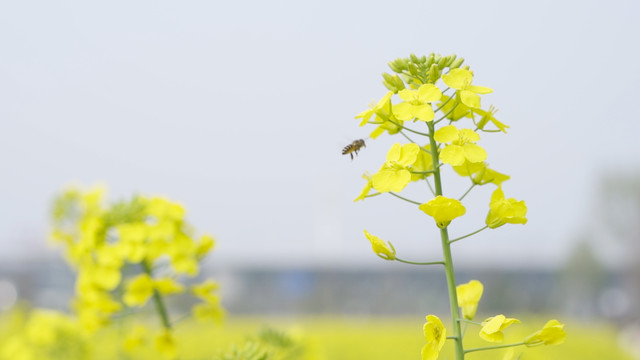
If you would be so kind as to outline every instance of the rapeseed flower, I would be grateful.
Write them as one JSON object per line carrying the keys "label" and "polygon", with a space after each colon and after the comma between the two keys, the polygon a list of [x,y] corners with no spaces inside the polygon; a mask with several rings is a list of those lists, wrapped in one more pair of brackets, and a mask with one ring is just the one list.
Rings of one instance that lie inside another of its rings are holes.
{"label": "rapeseed flower", "polygon": [[449,225],[452,220],[465,214],[466,210],[460,201],[442,196],[438,196],[426,203],[420,205],[419,209],[423,211],[428,215],[432,216],[439,228],[443,229]]}
{"label": "rapeseed flower", "polygon": [[480,136],[474,131],[470,129],[462,129],[458,130],[454,125],[449,125],[443,127],[435,132],[434,137],[436,141],[447,144],[440,152],[440,160],[445,163],[455,166],[463,165],[466,161],[473,163],[483,162],[487,157],[486,151],[474,143],[480,140]]}
{"label": "rapeseed flower", "polygon": [[459,68],[455,69],[451,69],[448,74],[441,75],[445,84],[450,87],[457,90],[457,94],[461,102],[465,105],[471,108],[480,108],[480,96],[477,94],[487,94],[493,92],[493,90],[487,87],[472,85],[473,73],[466,69]]}
{"label": "rapeseed flower", "polygon": [[411,180],[411,174],[409,167],[414,164],[420,151],[420,147],[412,143],[402,145],[396,142],[391,148],[387,154],[386,162],[377,173],[372,176],[372,187],[381,192],[390,192],[388,191],[398,192],[404,189]]}
{"label": "rapeseed flower", "polygon": [[126,286],[124,295],[123,296],[123,300],[125,304],[131,307],[134,306],[142,306],[146,304],[146,303],[153,294],[154,286],[152,278],[146,274],[140,274],[134,278],[129,281]]}
{"label": "rapeseed flower", "polygon": [[482,323],[482,327],[478,335],[485,340],[491,342],[502,342],[504,339],[504,335],[502,331],[512,324],[521,322],[519,320],[512,318],[507,318],[501,314],[487,319]]}
{"label": "rapeseed flower", "polygon": [[458,301],[458,305],[462,310],[462,314],[465,319],[472,320],[475,316],[477,310],[478,304],[482,296],[483,292],[483,285],[480,281],[476,280],[471,280],[470,282],[463,284],[457,286],[456,289]]}
{"label": "rapeseed flower", "polygon": [[486,223],[489,228],[497,228],[507,223],[514,224],[526,224],[527,220],[526,218],[527,208],[524,201],[519,201],[513,198],[506,199],[500,186],[493,192],[490,203],[490,210],[486,219]]}
{"label": "rapeseed flower", "polygon": [[469,177],[475,185],[484,185],[490,183],[500,186],[505,181],[510,179],[510,175],[503,174],[488,167],[487,162],[472,163],[466,160],[461,166],[453,166],[454,171],[461,176]]}
{"label": "rapeseed flower", "polygon": [[354,199],[354,202],[365,199],[373,187],[371,175],[370,176],[367,172],[361,176],[367,181],[367,182],[365,186],[362,190],[358,197]]}
{"label": "rapeseed flower", "polygon": [[386,260],[395,260],[396,251],[391,243],[387,241],[387,244],[382,240],[376,236],[372,235],[367,230],[363,230],[365,235],[370,242],[373,250],[375,254],[382,258]]}
{"label": "rapeseed flower", "polygon": [[481,116],[480,120],[476,124],[477,128],[483,130],[487,123],[491,122],[502,132],[506,133],[506,128],[509,128],[509,126],[497,120],[494,115],[498,110],[492,105],[488,110],[476,109],[472,109],[473,112]]}
{"label": "rapeseed flower", "polygon": [[426,318],[427,322],[423,326],[424,335],[427,342],[421,350],[422,360],[436,360],[446,340],[447,335],[446,329],[439,318],[434,315],[427,315]]}
{"label": "rapeseed flower", "polygon": [[442,94],[439,88],[432,84],[424,84],[419,87],[418,90],[404,89],[398,92],[398,96],[404,101],[393,106],[393,112],[397,119],[404,121],[416,119],[427,122],[434,120],[434,112],[430,103],[438,100],[441,98]]}
{"label": "rapeseed flower", "polygon": [[554,319],[548,321],[541,330],[539,330],[525,338],[525,345],[530,347],[534,346],[543,345],[555,345],[560,344],[564,342],[566,337],[566,333],[563,328],[565,325]]}

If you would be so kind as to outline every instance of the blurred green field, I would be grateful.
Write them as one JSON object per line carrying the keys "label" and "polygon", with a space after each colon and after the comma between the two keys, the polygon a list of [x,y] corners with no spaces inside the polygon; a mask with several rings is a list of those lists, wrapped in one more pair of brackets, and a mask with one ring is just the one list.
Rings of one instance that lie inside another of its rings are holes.
{"label": "blurred green field", "polygon": [[[230,317],[221,325],[204,325],[186,320],[176,325],[175,332],[182,360],[214,359],[214,355],[228,349],[234,344],[241,346],[257,334],[258,330],[267,326],[284,332],[301,343],[305,350],[305,356],[294,358],[302,360],[358,360],[419,359],[424,340],[422,333],[423,318],[372,318],[324,316],[299,318],[273,317]],[[542,346],[531,348],[519,347],[515,349],[524,351],[523,360],[609,359],[616,360],[634,360],[632,356],[620,349],[617,333],[613,327],[603,324],[566,322],[567,339],[564,344],[556,346]],[[41,359],[159,359],[156,353],[143,347],[134,353],[125,353],[121,347],[124,337],[131,324],[117,321],[110,327],[80,342],[59,336],[58,341],[65,351],[51,353],[51,357],[37,357]],[[507,329],[505,343],[521,341],[525,336],[541,328],[546,321],[537,317],[528,319]],[[0,348],[7,345],[7,340],[18,325],[15,318],[11,320],[5,317],[0,325]],[[506,351],[500,350],[468,353],[467,360],[502,359]],[[464,347],[469,348],[486,345],[491,345],[477,338],[477,328],[469,326]],[[440,360],[453,359],[449,340],[440,356]],[[70,352],[72,346],[81,346],[81,350]]]}
{"label": "blurred green field", "polygon": [[[222,347],[229,342],[238,342],[264,324],[302,336],[306,341],[311,352],[317,355],[311,358],[338,360],[367,359],[371,360],[406,359],[419,359],[421,349],[425,341],[422,334],[423,318],[353,318],[319,317],[290,320],[274,318],[270,319],[240,318],[230,319],[223,327],[207,330],[191,325],[186,326],[181,334],[185,347],[194,350],[201,344],[206,343]],[[617,335],[612,327],[600,324],[567,323],[565,329],[568,334],[566,343],[556,346],[542,346],[531,348],[520,347],[516,349],[525,351],[522,360],[612,359],[633,360],[631,356],[619,348]],[[546,321],[542,320],[523,320],[523,324],[517,324],[505,331],[505,343],[520,341],[526,336],[542,327]],[[506,350],[495,350],[468,354],[467,359],[501,359]],[[487,343],[478,338],[474,328],[469,327],[465,342],[466,347],[486,346]],[[452,347],[446,345],[440,360],[453,359]],[[199,355],[195,352],[186,354],[185,358],[197,359]]]}

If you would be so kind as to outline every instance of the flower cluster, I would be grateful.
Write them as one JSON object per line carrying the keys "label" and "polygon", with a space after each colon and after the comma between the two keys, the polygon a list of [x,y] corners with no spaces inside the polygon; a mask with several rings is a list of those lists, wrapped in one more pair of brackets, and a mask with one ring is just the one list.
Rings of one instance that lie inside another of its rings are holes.
{"label": "flower cluster", "polygon": [[[375,126],[369,137],[375,139],[385,133],[389,135],[401,135],[408,143],[394,143],[389,150],[385,161],[376,173],[364,176],[367,183],[355,201],[387,193],[412,204],[432,218],[439,230],[443,252],[443,261],[416,262],[401,258],[392,244],[377,237],[365,230],[365,236],[370,242],[374,253],[383,259],[417,265],[444,265],[452,311],[453,330],[450,338],[455,341],[456,360],[463,359],[466,352],[462,344],[461,322],[473,322],[484,286],[476,280],[456,287],[451,251],[451,244],[487,229],[495,229],[506,224],[526,224],[527,207],[524,201],[506,197],[503,191],[504,184],[510,177],[489,167],[487,151],[480,145],[481,133],[505,133],[509,126],[496,119],[496,107],[482,108],[482,96],[494,92],[491,88],[475,85],[474,74],[468,66],[462,67],[464,60],[454,55],[446,56],[432,54],[424,57],[411,56],[394,60],[388,65],[395,74],[383,74],[383,85],[389,90],[381,99],[356,116],[362,126],[371,125]],[[454,239],[449,238],[449,228],[452,221],[468,213],[462,201],[473,188],[490,184],[495,186],[489,201],[486,219],[479,230]],[[447,337],[447,332],[439,318],[428,314],[424,330],[427,343],[422,350],[423,359],[435,360]],[[480,323],[479,337],[490,342],[501,342],[504,338],[503,330],[520,321],[498,314]],[[517,345],[557,344],[563,341],[565,335],[561,324],[553,320],[543,329]],[[443,168],[450,165],[453,173],[470,180],[468,189],[455,197],[445,196],[443,190]],[[399,194],[413,182],[426,181],[431,192],[427,199],[413,200]]]}
{"label": "flower cluster", "polygon": [[[157,349],[170,358],[175,356],[175,344],[171,332],[171,323],[163,299],[168,296],[185,292],[187,286],[181,282],[184,278],[198,275],[201,261],[214,246],[214,240],[210,235],[194,236],[194,231],[185,221],[185,211],[182,206],[165,198],[136,196],[132,199],[107,206],[103,204],[104,191],[101,187],[85,192],[74,189],[65,192],[57,198],[53,209],[54,225],[51,238],[56,242],[64,245],[67,258],[77,272],[76,290],[73,307],[83,328],[92,332],[108,324],[113,316],[127,308],[134,308],[146,306],[152,299],[163,324],[163,331],[156,336]],[[193,292],[200,301],[191,309],[197,319],[221,319],[224,312],[216,293],[217,285],[209,280],[202,284],[192,286]],[[129,341],[127,347],[131,348],[136,341]],[[137,337],[143,332],[138,330]]]}

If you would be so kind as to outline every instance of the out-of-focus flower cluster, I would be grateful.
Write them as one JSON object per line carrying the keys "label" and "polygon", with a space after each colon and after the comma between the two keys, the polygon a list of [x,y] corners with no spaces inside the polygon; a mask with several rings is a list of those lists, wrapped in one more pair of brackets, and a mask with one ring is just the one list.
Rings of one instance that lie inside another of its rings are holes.
{"label": "out-of-focus flower cluster", "polygon": [[[170,357],[175,350],[170,330],[170,320],[162,302],[166,296],[183,293],[186,289],[185,278],[198,276],[201,261],[214,246],[214,239],[209,235],[194,236],[194,231],[185,221],[185,209],[179,204],[162,197],[135,196],[131,200],[104,205],[104,188],[95,188],[86,192],[75,189],[67,190],[56,199],[53,210],[54,226],[51,236],[52,240],[64,246],[66,257],[77,272],[75,297],[72,304],[80,323],[85,330],[92,332],[108,324],[114,315],[128,308],[143,307],[153,298],[157,307],[163,318],[163,332],[156,335],[156,347]],[[208,279],[204,283],[191,285],[192,293],[199,301],[192,308],[193,315],[200,320],[220,320],[224,314],[217,291],[217,284]],[[136,336],[140,337],[142,331],[138,331]],[[137,342],[129,341],[130,345]]]}

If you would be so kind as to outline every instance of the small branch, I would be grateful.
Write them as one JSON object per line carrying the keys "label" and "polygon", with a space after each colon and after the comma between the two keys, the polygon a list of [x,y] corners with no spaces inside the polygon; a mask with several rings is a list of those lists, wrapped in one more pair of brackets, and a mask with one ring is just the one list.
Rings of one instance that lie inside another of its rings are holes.
{"label": "small branch", "polygon": [[457,200],[462,201],[463,198],[464,200],[464,198],[477,184],[474,182],[467,190],[467,191]]}
{"label": "small branch", "polygon": [[431,184],[428,179],[429,178],[425,178],[425,180],[431,192],[434,196],[436,196],[435,192],[431,185]]}
{"label": "small branch", "polygon": [[408,199],[396,194],[393,192],[387,192],[390,194],[401,199],[406,201],[417,205],[421,205],[422,203]]}
{"label": "small branch", "polygon": [[[164,328],[171,331],[171,323],[165,306],[162,297],[159,292],[155,287],[153,290],[153,300],[156,306],[156,309],[161,319]],[[147,262],[143,260],[141,264],[145,273],[151,277],[152,275],[151,268]]]}
{"label": "small branch", "polygon": [[462,322],[468,324],[472,324],[480,326],[483,324],[479,322],[477,322],[463,318],[461,318],[457,320],[460,322]]}
{"label": "small branch", "polygon": [[469,237],[478,233],[488,228],[488,226],[484,226],[484,227],[471,233],[461,237],[454,239],[450,240],[449,242],[450,244],[463,239]]}
{"label": "small branch", "polygon": [[443,261],[425,262],[417,262],[400,259],[401,258],[396,257],[395,260],[400,262],[415,265],[444,265],[444,263]]}
{"label": "small branch", "polygon": [[473,348],[465,350],[464,349],[464,354],[472,352],[490,350],[503,348],[512,347],[523,345],[526,343],[524,342],[519,342],[521,343],[516,343],[500,345],[484,347],[477,348]]}

